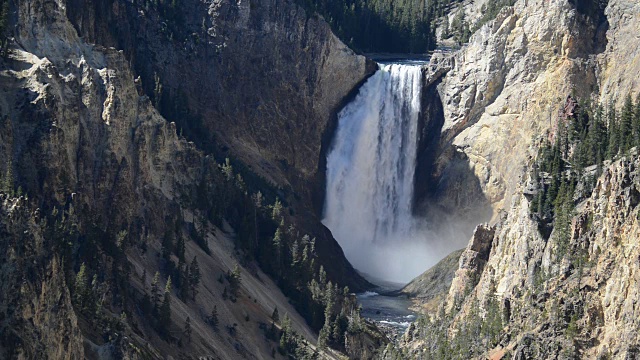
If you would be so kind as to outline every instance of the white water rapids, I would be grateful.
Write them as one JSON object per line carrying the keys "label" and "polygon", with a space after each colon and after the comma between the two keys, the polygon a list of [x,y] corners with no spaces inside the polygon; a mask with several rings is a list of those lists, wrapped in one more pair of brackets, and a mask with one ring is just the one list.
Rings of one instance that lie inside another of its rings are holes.
{"label": "white water rapids", "polygon": [[421,66],[413,65],[392,64],[383,66],[362,86],[356,98],[340,112],[338,127],[327,161],[327,188],[323,223],[330,229],[354,267],[375,279],[397,282],[407,282],[433,264],[427,239],[428,234],[423,225],[412,216],[412,205],[422,82]]}

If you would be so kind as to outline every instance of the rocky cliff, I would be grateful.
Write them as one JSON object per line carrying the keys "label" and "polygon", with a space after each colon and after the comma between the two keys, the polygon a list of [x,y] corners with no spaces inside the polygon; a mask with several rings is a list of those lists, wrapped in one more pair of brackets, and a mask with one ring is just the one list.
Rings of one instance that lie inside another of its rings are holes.
{"label": "rocky cliff", "polygon": [[[324,305],[314,304],[305,281],[297,271],[276,272],[283,264],[265,265],[268,259],[256,259],[251,252],[261,246],[269,250],[277,227],[269,219],[282,219],[285,262],[305,246],[305,266],[328,280],[360,290],[368,285],[347,262],[338,246],[319,221],[311,201],[322,172],[323,146],[327,146],[336,112],[351,90],[372,71],[371,63],[353,53],[336,38],[321,18],[307,14],[290,1],[182,3],[170,13],[166,4],[117,1],[34,1],[11,3],[9,18],[12,38],[0,64],[0,159],[2,191],[1,247],[14,254],[2,267],[2,356],[33,358],[158,358],[162,356],[201,356],[217,358],[269,358],[279,345],[268,338],[281,330],[268,330],[274,308],[287,314],[303,348],[313,350],[316,336],[306,323],[322,322]],[[171,323],[164,331],[152,322],[145,306],[155,271],[161,272],[159,287],[173,279]],[[197,257],[202,274],[196,301],[185,296],[187,263]],[[86,264],[93,299],[86,305],[74,277]],[[230,271],[237,262],[243,282],[229,301]],[[271,204],[278,195],[287,203],[272,216]],[[219,167],[221,156],[236,158],[232,166]],[[217,328],[208,319],[215,306],[219,315]],[[304,233],[317,238],[312,246]],[[186,338],[187,318],[192,332]],[[266,276],[257,263],[269,269]],[[304,309],[306,321],[297,313]]]}
{"label": "rocky cliff", "polygon": [[[611,103],[620,108],[627,94],[635,96],[640,90],[630,74],[637,66],[637,37],[630,35],[631,29],[637,29],[640,7],[634,1],[610,0],[603,12],[562,0],[558,1],[519,1],[512,7],[505,7],[496,18],[472,36],[469,44],[454,55],[454,62],[438,86],[443,105],[444,116],[440,158],[435,162],[441,173],[437,183],[442,205],[453,208],[461,206],[457,199],[466,199],[475,194],[460,196],[452,191],[474,189],[469,186],[454,186],[456,181],[465,184],[469,168],[480,182],[481,193],[495,209],[491,225],[479,225],[462,255],[448,294],[440,309],[408,332],[402,347],[404,356],[479,358],[608,358],[625,359],[637,357],[639,347],[636,298],[638,280],[636,274],[638,239],[638,152],[634,149],[603,164],[602,168],[585,168],[571,201],[576,207],[567,217],[569,225],[564,229],[558,217],[552,234],[541,234],[538,220],[531,213],[532,196],[527,187],[532,162],[542,141],[559,129],[559,112],[569,94],[601,104]],[[399,354],[388,349],[387,357]],[[585,183],[594,183],[593,191]]]}
{"label": "rocky cliff", "polygon": [[361,83],[376,70],[375,63],[357,55],[337,38],[322,18],[306,12],[292,1],[208,2],[189,0],[171,3],[112,1],[70,1],[66,7],[66,16],[86,42],[122,49],[139,81],[139,86],[165,118],[176,123],[177,131],[220,162],[229,156],[237,168],[242,170],[246,180],[271,198],[278,197],[287,204],[300,227],[318,238],[319,250],[327,256],[341,256],[341,251],[329,232],[320,223],[324,190],[326,153],[337,122],[337,113]]}
{"label": "rocky cliff", "polygon": [[[450,320],[448,330],[465,337],[465,328],[481,322],[480,329],[490,328],[486,321],[497,312],[500,318],[495,339],[486,342],[465,338],[466,345],[477,346],[484,350],[475,356],[483,357],[488,354],[497,360],[507,355],[517,359],[538,358],[635,358],[638,354],[638,330],[636,296],[638,289],[638,278],[634,268],[638,258],[638,197],[637,156],[635,152],[631,158],[625,157],[608,164],[597,181],[593,192],[579,202],[571,219],[569,245],[563,245],[556,230],[547,241],[539,233],[537,223],[529,216],[529,202],[524,195],[515,197],[507,216],[488,232],[483,226],[478,229],[460,261],[460,265],[444,305]],[[423,339],[433,340],[433,336],[418,336],[419,340],[409,343],[414,349],[434,345]],[[475,249],[479,246],[491,250],[484,255]]]}
{"label": "rocky cliff", "polygon": [[[208,2],[186,0],[169,9],[147,3],[119,1],[81,1],[68,3],[68,15],[78,32],[90,42],[123,49],[142,81],[142,86],[163,114],[178,124],[195,141],[239,159],[255,173],[280,187],[293,186],[298,195],[308,197],[311,189],[304,182],[322,180],[323,146],[328,146],[337,112],[350,92],[375,70],[375,64],[362,56],[358,56],[337,38],[321,17],[306,12],[292,1]],[[92,14],[103,9],[108,13],[97,17]]]}
{"label": "rocky cliff", "polygon": [[608,25],[599,18],[592,18],[581,13],[569,1],[519,1],[512,7],[505,7],[494,20],[479,29],[462,49],[454,53],[452,60],[440,62],[446,76],[436,85],[443,110],[441,133],[432,178],[422,180],[430,184],[436,201],[446,208],[469,213],[474,219],[482,219],[487,205],[494,209],[494,216],[509,203],[510,196],[523,173],[525,163],[532,154],[535,142],[549,127],[562,99],[573,92],[587,99],[597,88],[597,60],[617,51],[611,49],[601,54],[607,42],[603,35]]}
{"label": "rocky cliff", "polygon": [[0,283],[2,290],[0,297],[2,320],[0,324],[1,341],[0,353],[5,357],[12,353],[17,353],[26,358],[45,358],[74,359],[83,357],[83,337],[80,331],[63,270],[63,261],[60,255],[53,252],[40,226],[38,213],[31,213],[24,205],[25,199],[11,199],[4,195],[0,195],[0,240],[0,247],[6,256],[1,268]]}

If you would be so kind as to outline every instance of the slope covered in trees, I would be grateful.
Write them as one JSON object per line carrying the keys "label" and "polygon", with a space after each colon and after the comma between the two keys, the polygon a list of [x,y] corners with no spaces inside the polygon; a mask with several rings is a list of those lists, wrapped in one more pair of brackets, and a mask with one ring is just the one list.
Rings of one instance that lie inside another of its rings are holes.
{"label": "slope covered in trees", "polygon": [[438,18],[447,13],[456,0],[401,0],[397,1],[381,0],[298,0],[309,10],[316,11],[325,17],[339,37],[351,47],[361,51],[370,52],[422,53],[435,49],[436,45],[435,31]]}
{"label": "slope covered in trees", "polygon": [[548,238],[553,226],[566,225],[565,221],[574,205],[574,193],[581,179],[582,193],[589,193],[595,184],[595,180],[602,172],[603,161],[613,159],[619,155],[625,155],[633,148],[640,147],[640,98],[634,104],[631,95],[627,95],[623,107],[617,111],[612,103],[605,107],[601,105],[593,105],[586,101],[578,101],[568,97],[556,130],[551,140],[547,139],[541,148],[532,169],[531,177],[535,191],[530,210],[532,215],[539,221],[542,234]]}

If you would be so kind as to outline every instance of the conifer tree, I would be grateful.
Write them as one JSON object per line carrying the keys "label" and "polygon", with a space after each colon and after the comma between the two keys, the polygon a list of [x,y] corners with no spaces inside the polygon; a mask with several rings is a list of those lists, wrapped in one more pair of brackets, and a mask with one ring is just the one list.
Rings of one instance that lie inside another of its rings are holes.
{"label": "conifer tree", "polygon": [[237,296],[241,283],[241,272],[238,264],[235,264],[233,271],[229,274],[229,279],[230,289],[233,296]]}
{"label": "conifer tree", "polygon": [[143,273],[141,277],[141,282],[144,290],[148,289],[147,288],[146,284],[147,278],[147,273],[146,269],[143,269]]}
{"label": "conifer tree", "polygon": [[175,253],[178,258],[179,262],[185,262],[185,242],[183,237],[178,235],[174,249]]}
{"label": "conifer tree", "polygon": [[215,330],[217,329],[219,321],[218,318],[217,306],[214,305],[210,315],[207,320],[208,320],[209,325]]}
{"label": "conifer tree", "polygon": [[632,99],[630,94],[628,94],[625,99],[625,102],[622,109],[620,116],[620,131],[619,129],[620,136],[619,140],[620,144],[620,148],[621,152],[626,153],[633,145],[633,131],[634,109]]}
{"label": "conifer tree", "polygon": [[445,15],[443,19],[443,22],[441,36],[442,39],[448,39],[450,36],[450,28],[449,19],[447,15]]}
{"label": "conifer tree", "polygon": [[221,167],[223,173],[228,181],[230,181],[234,179],[234,174],[232,164],[231,166],[230,161],[228,157],[227,159],[226,157],[225,162]]}
{"label": "conifer tree", "polygon": [[164,294],[164,299],[160,308],[159,313],[159,321],[160,331],[165,334],[168,334],[171,321],[171,296],[172,284],[171,277],[169,277],[166,284]]}
{"label": "conifer tree", "polygon": [[75,295],[76,301],[82,311],[84,311],[90,301],[91,288],[89,287],[88,276],[85,263],[82,263],[79,271],[76,276],[75,283]]}
{"label": "conifer tree", "polygon": [[602,154],[606,153],[608,142],[606,134],[607,130],[603,120],[603,110],[601,106],[597,106],[593,114],[590,119],[588,134],[588,142],[586,146],[589,151],[589,156],[590,164],[596,164],[600,161],[602,161]]}
{"label": "conifer tree", "polygon": [[198,287],[201,279],[201,275],[198,263],[195,255],[189,268],[189,285],[191,292],[192,300],[195,300],[198,292]]}
{"label": "conifer tree", "polygon": [[289,315],[285,313],[281,326],[282,328],[282,332],[279,344],[280,349],[283,354],[292,353],[295,349],[295,340],[293,336]]}
{"label": "conifer tree", "polygon": [[170,257],[173,250],[173,237],[170,230],[168,228],[165,232],[162,242],[162,246],[161,250],[162,258],[166,260],[170,260]]}
{"label": "conifer tree", "polygon": [[276,198],[276,200],[273,206],[272,207],[272,218],[274,221],[278,221],[279,217],[280,218],[282,210],[282,204],[278,198]]}
{"label": "conifer tree", "polygon": [[158,309],[159,304],[160,300],[159,278],[159,276],[160,276],[158,271],[155,272],[151,285],[151,301],[154,308],[154,309]]}
{"label": "conifer tree", "polygon": [[184,260],[180,260],[177,269],[176,274],[176,284],[179,295],[182,300],[185,301],[189,298],[190,291],[189,266],[185,264]]}
{"label": "conifer tree", "polygon": [[620,128],[617,121],[616,112],[615,108],[613,107],[613,103],[609,103],[609,108],[607,112],[608,123],[609,143],[607,151],[607,158],[612,159],[618,154],[620,145]]}
{"label": "conifer tree", "polygon": [[14,186],[13,181],[13,167],[11,159],[9,159],[6,163],[6,170],[3,181],[4,182],[0,183],[1,187],[0,190],[3,191],[8,194],[12,195],[13,193]]}
{"label": "conifer tree", "polygon": [[189,316],[187,316],[184,328],[183,333],[187,339],[188,342],[191,343],[192,330],[191,327],[191,321]]}

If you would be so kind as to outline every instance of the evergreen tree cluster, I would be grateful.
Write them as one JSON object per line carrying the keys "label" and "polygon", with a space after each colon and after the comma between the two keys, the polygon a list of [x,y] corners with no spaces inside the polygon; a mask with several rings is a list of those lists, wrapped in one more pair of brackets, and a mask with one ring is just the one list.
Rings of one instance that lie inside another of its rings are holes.
{"label": "evergreen tree cluster", "polygon": [[99,228],[92,221],[89,225],[83,224],[83,218],[93,216],[81,212],[77,212],[71,198],[65,204],[49,208],[45,203],[39,211],[42,216],[37,220],[48,248],[63,264],[64,273],[71,295],[72,304],[78,315],[83,317],[105,341],[117,343],[123,340],[123,334],[127,321],[127,306],[135,297],[135,291],[129,281],[131,267],[124,254],[128,241],[127,231],[107,232]]}
{"label": "evergreen tree cluster", "polygon": [[[418,319],[415,326],[418,332],[418,337],[423,340],[424,345],[420,358],[432,360],[450,360],[457,359],[461,360],[481,357],[485,349],[491,349],[499,344],[505,324],[501,308],[495,288],[495,284],[491,283],[488,297],[482,302],[475,298],[469,306],[468,311],[463,321],[453,321],[459,308],[446,315],[443,307],[440,308],[439,313],[434,317],[425,316]],[[389,347],[386,351],[390,358],[405,359],[408,355],[400,353],[397,349]],[[449,330],[453,324],[453,331]]]}
{"label": "evergreen tree cluster", "polygon": [[290,359],[303,360],[315,360],[320,358],[318,350],[313,348],[307,341],[292,328],[291,321],[287,314],[285,314],[282,320],[278,343],[278,350],[280,354],[286,356]]}
{"label": "evergreen tree cluster", "polygon": [[[163,263],[163,273],[168,277],[172,278],[178,295],[183,301],[187,301],[188,299],[195,300],[197,294],[201,276],[198,262],[195,255],[189,264],[185,256],[185,237],[181,230],[184,220],[178,215],[173,226],[168,228],[163,235],[161,252]],[[178,260],[177,265],[174,261],[174,258]],[[205,244],[207,251],[209,246]]]}
{"label": "evergreen tree cluster", "polygon": [[[556,226],[561,253],[565,248],[568,239],[569,225],[574,204],[574,192],[579,181],[583,181],[585,185],[584,193],[589,193],[601,171],[603,162],[628,153],[633,148],[640,147],[640,101],[633,102],[631,95],[628,95],[621,110],[617,111],[613,104],[609,104],[606,108],[600,105],[595,106],[585,101],[578,102],[569,96],[564,109],[570,109],[569,113],[559,119],[556,131],[553,135],[553,143],[547,140],[540,149],[538,156],[532,167],[531,178],[537,189],[537,193],[531,201],[530,212],[539,222],[542,234],[548,238],[552,229]],[[586,172],[586,167],[591,170]]]}
{"label": "evergreen tree cluster", "polygon": [[163,290],[161,290],[162,286],[160,282],[160,273],[156,271],[151,283],[150,294],[145,292],[141,301],[140,306],[143,313],[160,334],[167,337],[171,334],[171,306],[172,300],[173,282],[171,277],[168,278],[166,282]]}
{"label": "evergreen tree cluster", "polygon": [[332,26],[337,35],[350,46],[361,51],[370,52],[415,53],[424,53],[436,48],[436,39],[435,32],[437,19],[443,16],[457,0],[436,0],[432,1],[404,0],[395,1],[389,0],[348,0],[344,1],[330,0],[300,0],[301,4],[309,11],[316,11],[323,16]]}
{"label": "evergreen tree cluster", "polygon": [[461,3],[449,27],[448,23],[448,17],[445,16],[446,21],[442,33],[442,38],[445,39],[453,36],[454,40],[459,43],[467,43],[471,34],[470,26],[466,18],[466,14],[463,7]]}
{"label": "evergreen tree cluster", "polygon": [[453,37],[454,40],[460,44],[468,42],[471,35],[486,23],[496,18],[497,15],[504,6],[513,6],[516,0],[491,0],[482,5],[481,12],[481,16],[472,26],[467,19],[462,3],[460,3],[453,19],[450,24],[447,16],[444,16],[441,36],[444,40]]}
{"label": "evergreen tree cluster", "polygon": [[[330,334],[326,345],[340,348],[344,346],[344,334],[348,329],[356,303],[348,292],[329,280],[323,267],[318,262],[316,250],[316,239],[306,234],[301,234],[293,222],[283,203],[276,197],[271,201],[260,192],[251,193],[244,179],[230,160],[226,159],[219,167],[219,174],[198,186],[196,199],[199,199],[200,209],[211,222],[221,225],[223,218],[236,230],[235,244],[243,252],[242,263],[256,261],[264,272],[274,278],[280,288],[310,325],[317,330],[330,327]],[[221,283],[228,283],[222,298],[234,301],[239,295],[241,281],[240,268],[237,266],[219,279]]]}

